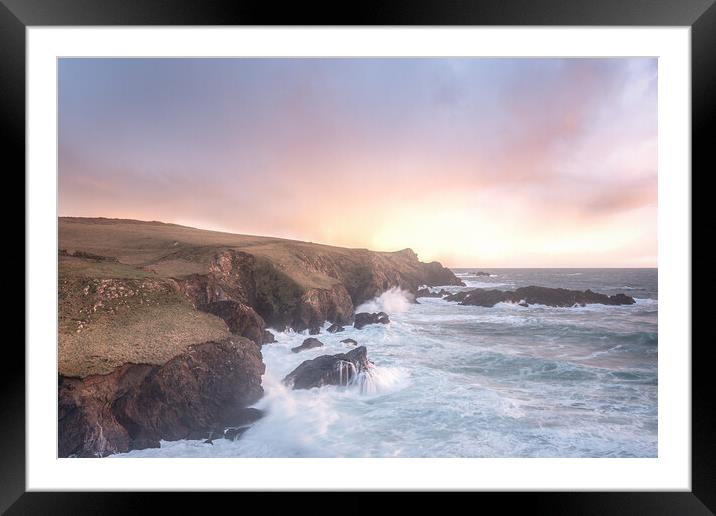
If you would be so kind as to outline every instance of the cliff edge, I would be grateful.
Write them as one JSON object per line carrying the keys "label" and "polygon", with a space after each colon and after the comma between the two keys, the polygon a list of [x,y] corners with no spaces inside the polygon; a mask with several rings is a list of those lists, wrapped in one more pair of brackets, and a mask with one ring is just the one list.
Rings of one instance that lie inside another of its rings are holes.
{"label": "cliff edge", "polygon": [[346,325],[353,320],[355,306],[395,286],[416,293],[420,285],[458,285],[462,282],[438,262],[422,263],[411,249],[394,252],[377,252],[275,238],[207,231],[171,224],[118,219],[60,217],[59,222],[59,269],[58,286],[59,318],[59,456],[95,456],[158,445],[160,439],[212,437],[225,424],[237,425],[242,416],[235,416],[233,421],[222,421],[222,414],[237,414],[262,396],[261,377],[264,371],[260,348],[266,338],[266,327],[318,330],[325,321]]}

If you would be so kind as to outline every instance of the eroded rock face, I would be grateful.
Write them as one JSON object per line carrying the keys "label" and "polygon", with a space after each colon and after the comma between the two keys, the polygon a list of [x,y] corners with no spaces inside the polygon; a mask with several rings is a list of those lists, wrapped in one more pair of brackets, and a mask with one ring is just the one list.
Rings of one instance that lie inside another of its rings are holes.
{"label": "eroded rock face", "polygon": [[255,276],[256,260],[254,256],[247,253],[231,249],[216,252],[209,264],[207,274],[193,274],[177,280],[185,293],[197,307],[220,301],[226,301],[230,300],[250,305],[256,304],[256,280]]}
{"label": "eroded rock face", "polygon": [[370,313],[362,312],[355,315],[354,322],[354,327],[357,329],[361,329],[367,325],[372,324],[387,324],[390,322],[389,317],[385,312]]}
{"label": "eroded rock face", "polygon": [[421,262],[422,276],[423,284],[429,286],[450,285],[465,286],[464,282],[455,276],[453,272],[443,266],[437,261],[426,263]]}
{"label": "eroded rock face", "polygon": [[480,289],[452,294],[444,299],[451,301],[456,301],[463,305],[470,305],[491,307],[500,302],[507,302],[516,303],[523,307],[532,304],[538,304],[556,307],[563,307],[584,306],[588,304],[621,305],[628,305],[636,303],[634,299],[621,293],[610,296],[588,290],[582,291],[534,286],[520,287],[514,291],[507,291]]}
{"label": "eroded rock face", "polygon": [[294,330],[299,331],[306,329],[318,329],[326,320],[339,324],[347,324],[351,322],[354,309],[353,302],[345,287],[341,284],[337,284],[330,289],[312,289],[306,292],[300,299],[297,311],[292,324]]}
{"label": "eroded rock face", "polygon": [[363,345],[345,354],[323,355],[311,360],[304,361],[293,371],[284,378],[283,383],[294,389],[307,389],[329,385],[346,385],[352,381],[356,375],[368,369],[370,364],[367,358],[367,350]]}
{"label": "eroded rock face", "polygon": [[172,440],[196,437],[226,426],[241,426],[247,415],[241,411],[262,396],[261,378],[265,368],[261,358],[260,348],[247,339],[238,338],[219,342],[209,342],[193,346],[161,366],[127,364],[119,367],[109,374],[79,378],[59,377],[58,421],[59,456],[94,457],[159,445],[159,440]]}
{"label": "eroded rock face", "polygon": [[245,252],[232,249],[218,250],[211,260],[207,274],[194,274],[176,279],[179,287],[198,309],[209,310],[222,317],[228,315],[227,324],[240,327],[239,334],[249,336],[258,343],[257,330],[247,330],[245,326],[237,323],[236,319],[246,320],[245,313],[240,317],[222,303],[233,302],[250,308],[262,320],[261,324],[252,316],[254,328],[269,325],[278,328],[292,328],[297,331],[309,330],[315,335],[326,321],[340,325],[350,324],[353,320],[354,307],[394,287],[415,293],[420,285],[460,285],[464,284],[450,271],[437,262],[425,263],[419,261],[417,255],[409,249],[394,253],[380,253],[364,250],[354,250],[349,254],[336,254],[314,255],[293,247],[292,251],[304,272],[322,274],[337,281],[332,287],[303,290],[284,273],[266,260],[257,258]]}
{"label": "eroded rock face", "polygon": [[294,352],[296,353],[310,349],[321,347],[324,345],[321,341],[312,337],[308,337],[310,338],[305,339],[301,345],[290,349]]}
{"label": "eroded rock face", "polygon": [[197,307],[202,310],[217,316],[224,320],[232,333],[248,338],[259,345],[263,344],[265,328],[264,320],[258,315],[254,309],[247,305],[233,300],[227,300],[223,301],[216,301]]}

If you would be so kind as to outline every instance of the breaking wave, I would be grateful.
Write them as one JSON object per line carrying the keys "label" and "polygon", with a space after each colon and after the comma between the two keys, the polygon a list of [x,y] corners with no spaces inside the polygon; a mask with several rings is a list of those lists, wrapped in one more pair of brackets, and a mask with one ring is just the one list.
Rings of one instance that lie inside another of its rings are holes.
{"label": "breaking wave", "polygon": [[[255,406],[266,414],[236,441],[218,439],[211,446],[199,441],[162,442],[161,449],[138,450],[115,456],[232,457],[655,457],[657,453],[658,332],[657,325],[656,272],[602,270],[564,279],[566,271],[502,270],[499,279],[520,286],[538,283],[599,291],[615,285],[629,285],[646,293],[631,306],[589,305],[577,308],[523,307],[503,302],[492,308],[459,305],[439,298],[420,298],[416,305],[407,292],[394,288],[358,307],[357,311],[384,311],[390,315],[391,324],[373,324],[359,330],[347,325],[344,331],[330,335],[325,324],[317,338],[325,345],[296,354],[290,351],[308,336],[307,332],[275,331],[276,341],[261,348],[266,370],[263,380],[264,396]],[[367,348],[372,367],[356,375],[352,364],[342,364],[346,385],[291,391],[281,380],[305,360],[356,349],[344,339],[353,339]]]}
{"label": "breaking wave", "polygon": [[361,312],[377,312],[382,311],[389,314],[402,313],[407,311],[413,303],[414,297],[411,293],[397,287],[395,287],[384,292],[375,298],[360,305],[356,309],[356,313]]}

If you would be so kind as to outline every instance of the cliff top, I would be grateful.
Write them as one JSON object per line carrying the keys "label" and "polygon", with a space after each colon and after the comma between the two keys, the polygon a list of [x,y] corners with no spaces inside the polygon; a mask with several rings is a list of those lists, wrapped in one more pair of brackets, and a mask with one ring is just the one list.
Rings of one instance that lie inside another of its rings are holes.
{"label": "cliff top", "polygon": [[138,269],[158,277],[169,278],[205,273],[214,254],[221,249],[235,249],[268,259],[303,288],[329,288],[338,281],[328,275],[322,266],[322,256],[330,256],[334,259],[364,259],[372,255],[378,255],[398,266],[416,262],[418,256],[410,249],[394,252],[376,252],[365,249],[353,249],[272,237],[245,235],[205,230],[161,222],[124,219],[59,217],[59,248],[74,254],[78,251],[105,257],[115,258],[122,263],[133,267],[113,270],[110,263],[99,266],[95,263],[75,265],[101,269],[98,275],[114,274],[121,278],[125,274],[136,275]]}
{"label": "cliff top", "polygon": [[[393,286],[412,289],[422,284],[446,284],[457,280],[452,273],[438,264],[422,264],[411,249],[388,253],[338,247],[284,239],[209,231],[159,222],[97,218],[59,218],[58,302],[59,318],[59,373],[66,376],[83,376],[107,373],[125,363],[162,364],[191,345],[225,338],[234,334],[261,341],[265,321],[302,328],[325,321],[329,313],[352,316],[353,306]],[[236,304],[206,308],[212,303],[225,301]],[[314,289],[332,293],[304,296]]]}

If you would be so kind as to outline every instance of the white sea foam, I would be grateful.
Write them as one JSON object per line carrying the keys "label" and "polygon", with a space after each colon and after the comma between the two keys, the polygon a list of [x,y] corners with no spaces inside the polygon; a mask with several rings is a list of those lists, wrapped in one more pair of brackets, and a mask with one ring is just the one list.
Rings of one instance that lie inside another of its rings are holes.
{"label": "white sea foam", "polygon": [[[656,346],[644,346],[644,339],[656,338],[656,299],[636,299],[636,304],[623,306],[590,305],[574,308],[559,308],[501,303],[492,308],[459,305],[437,298],[422,298],[414,305],[403,291],[391,290],[357,309],[361,311],[384,311],[390,315],[390,324],[369,325],[360,330],[347,326],[343,332],[317,335],[325,346],[295,354],[289,350],[306,339],[305,333],[275,332],[277,342],[261,347],[266,369],[263,381],[265,395],[255,406],[266,414],[236,441],[215,440],[213,446],[199,441],[162,442],[162,448],[136,451],[116,456],[252,457],[654,457],[657,451]],[[340,341],[348,337],[366,346],[374,366],[345,385],[301,390],[289,390],[281,380],[301,363],[321,355],[344,353],[356,348]]]}
{"label": "white sea foam", "polygon": [[356,312],[377,312],[382,311],[390,314],[401,313],[408,310],[414,299],[412,294],[397,287],[395,287],[384,292],[374,299],[364,303],[356,308]]}

